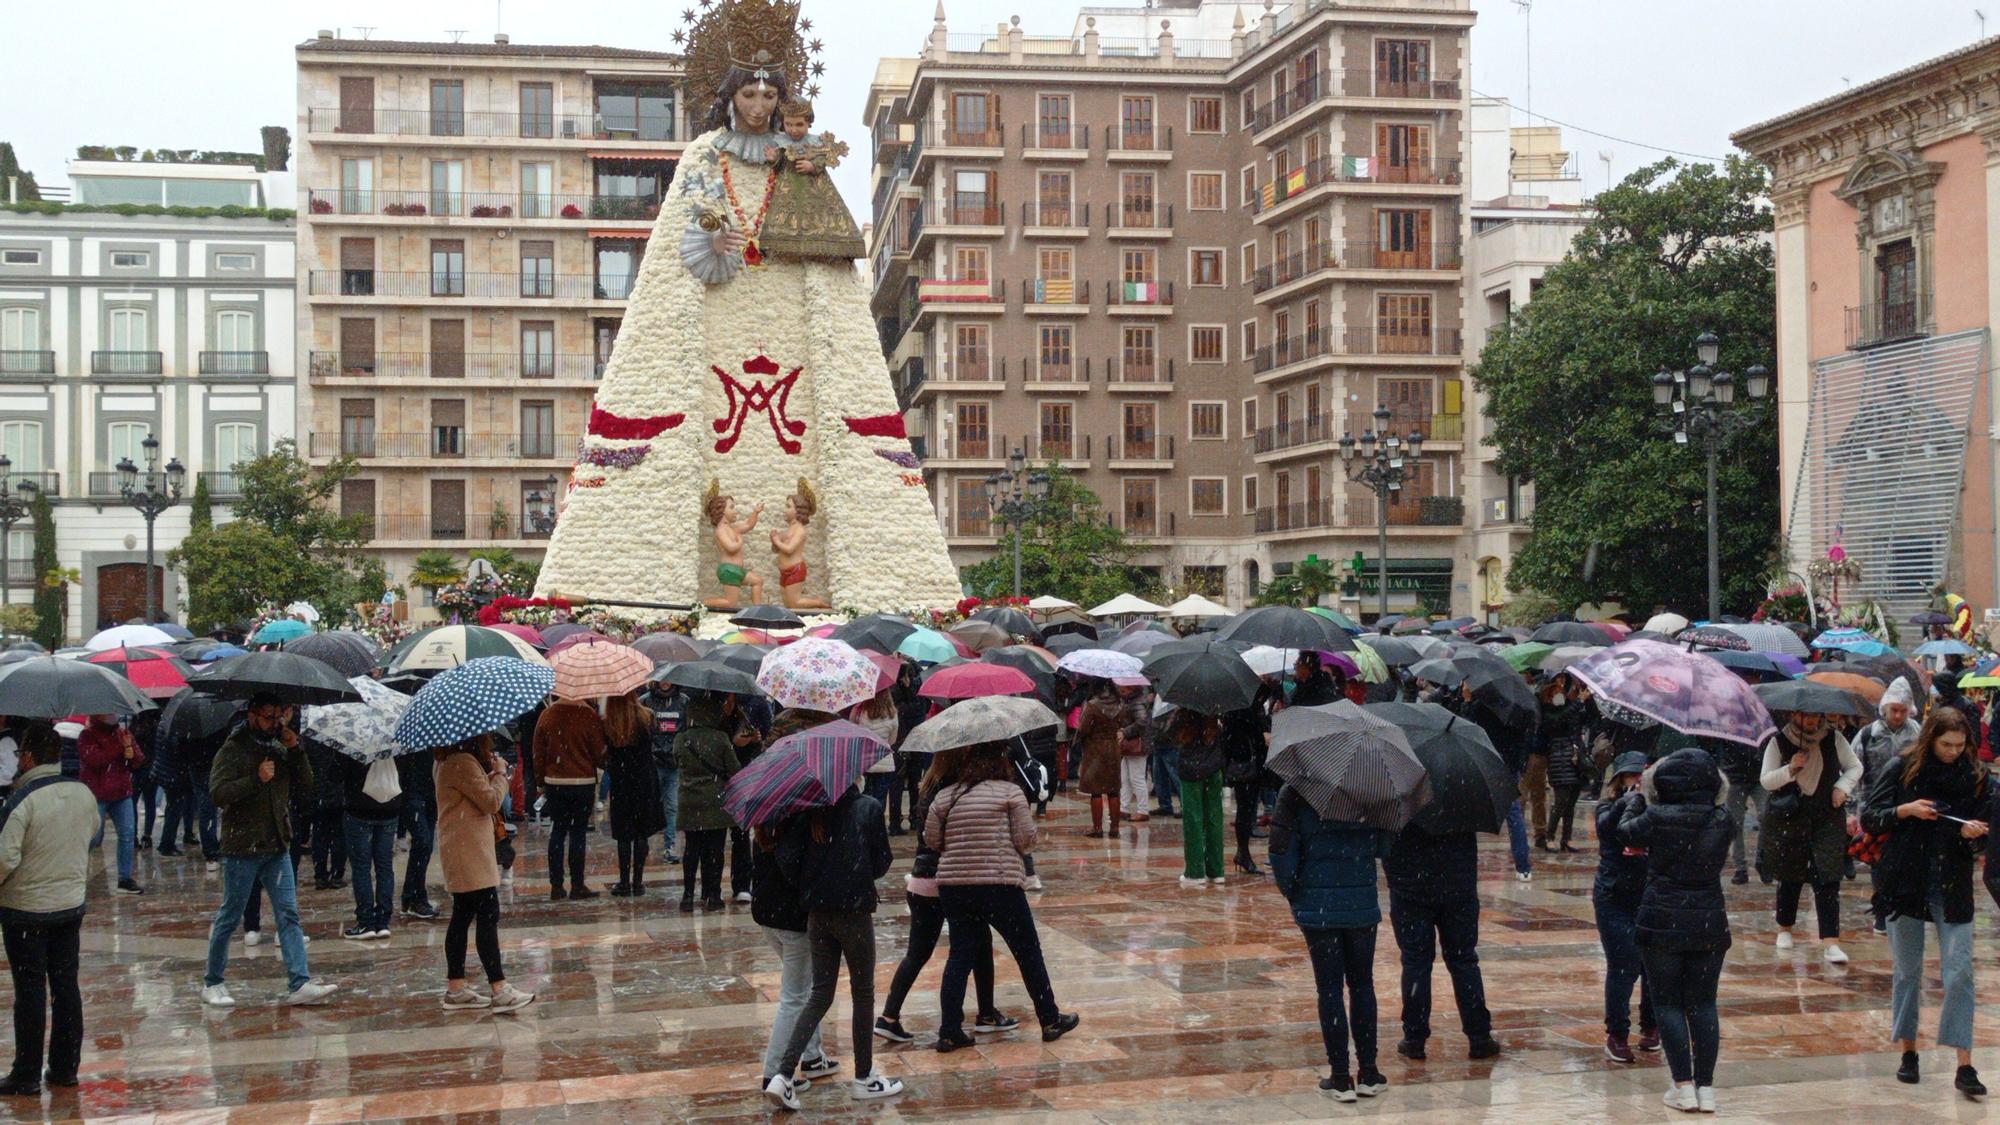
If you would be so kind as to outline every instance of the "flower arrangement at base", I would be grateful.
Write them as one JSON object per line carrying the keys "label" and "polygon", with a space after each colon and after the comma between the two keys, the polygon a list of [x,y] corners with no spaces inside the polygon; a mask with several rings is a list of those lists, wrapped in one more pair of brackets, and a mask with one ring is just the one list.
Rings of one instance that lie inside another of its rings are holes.
{"label": "flower arrangement at base", "polygon": [[511,592],[505,580],[497,575],[488,577],[472,578],[437,588],[432,605],[448,623],[460,624],[477,619],[482,608],[500,596]]}

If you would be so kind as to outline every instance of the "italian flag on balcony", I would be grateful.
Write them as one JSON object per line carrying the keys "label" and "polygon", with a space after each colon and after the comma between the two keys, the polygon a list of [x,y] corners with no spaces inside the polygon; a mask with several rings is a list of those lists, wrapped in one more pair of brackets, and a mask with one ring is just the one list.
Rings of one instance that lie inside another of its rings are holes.
{"label": "italian flag on balcony", "polygon": [[1340,175],[1345,178],[1365,179],[1369,177],[1370,158],[1364,156],[1344,155],[1340,156]]}
{"label": "italian flag on balcony", "polygon": [[1123,302],[1130,304],[1150,304],[1159,302],[1160,290],[1158,283],[1144,282],[1124,282],[1123,287]]}
{"label": "italian flag on balcony", "polygon": [[919,297],[921,301],[948,302],[987,302],[993,300],[990,282],[982,280],[963,280],[925,279],[920,282]]}

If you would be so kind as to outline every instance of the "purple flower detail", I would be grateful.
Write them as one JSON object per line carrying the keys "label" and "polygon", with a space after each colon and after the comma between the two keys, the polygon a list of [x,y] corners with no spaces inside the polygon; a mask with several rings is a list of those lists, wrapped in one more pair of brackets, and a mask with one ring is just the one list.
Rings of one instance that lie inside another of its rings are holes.
{"label": "purple flower detail", "polygon": [[913,470],[921,467],[921,462],[914,454],[904,451],[889,449],[876,449],[877,455],[900,467]]}
{"label": "purple flower detail", "polygon": [[579,459],[580,463],[615,469],[629,469],[642,462],[652,448],[648,443],[623,448],[589,447],[582,450]]}

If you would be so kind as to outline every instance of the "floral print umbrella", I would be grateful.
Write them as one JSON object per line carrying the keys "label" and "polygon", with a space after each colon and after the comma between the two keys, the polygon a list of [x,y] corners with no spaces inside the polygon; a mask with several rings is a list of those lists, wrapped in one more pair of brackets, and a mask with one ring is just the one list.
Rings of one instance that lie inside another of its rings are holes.
{"label": "floral print umbrella", "polygon": [[1751,687],[1725,666],[1705,655],[1661,642],[1637,640],[1604,649],[1570,666],[1567,670],[1601,697],[1691,736],[1715,737],[1759,747],[1776,732],[1770,714]]}
{"label": "floral print umbrella", "polygon": [[412,750],[396,739],[395,730],[412,703],[412,698],[385,686],[369,676],[357,675],[349,679],[363,699],[358,703],[312,706],[301,709],[301,733],[365,765]]}
{"label": "floral print umbrella", "polygon": [[804,638],[766,655],[757,677],[757,685],[781,707],[802,708],[828,713],[840,713],[876,695],[877,669],[867,658],[847,643],[829,638]]}

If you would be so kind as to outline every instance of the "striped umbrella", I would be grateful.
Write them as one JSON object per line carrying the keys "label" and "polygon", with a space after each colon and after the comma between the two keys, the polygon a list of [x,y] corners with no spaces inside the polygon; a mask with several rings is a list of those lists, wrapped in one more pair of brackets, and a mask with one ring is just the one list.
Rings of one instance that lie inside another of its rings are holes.
{"label": "striped umbrella", "polygon": [[723,797],[723,809],[745,829],[777,822],[804,810],[834,804],[871,765],[890,752],[887,744],[862,727],[842,719],[784,736],[729,778]]}
{"label": "striped umbrella", "polygon": [[396,740],[412,750],[451,745],[494,730],[538,706],[554,689],[555,673],[551,668],[510,657],[481,657],[442,672],[419,689],[393,732]]}
{"label": "striped umbrella", "polygon": [[608,641],[575,644],[554,655],[552,665],[556,673],[555,694],[562,699],[590,699],[623,695],[645,685],[654,667],[652,660],[639,651]]}
{"label": "striped umbrella", "polygon": [[129,680],[150,698],[161,700],[170,698],[187,685],[186,677],[196,671],[193,667],[166,649],[143,647],[135,648],[122,646],[93,654],[87,660]]}
{"label": "striped umbrella", "polygon": [[1362,823],[1393,832],[1401,830],[1432,798],[1429,776],[1401,728],[1343,699],[1331,705],[1287,708],[1273,717],[1268,768],[1293,787],[1323,818]]}

